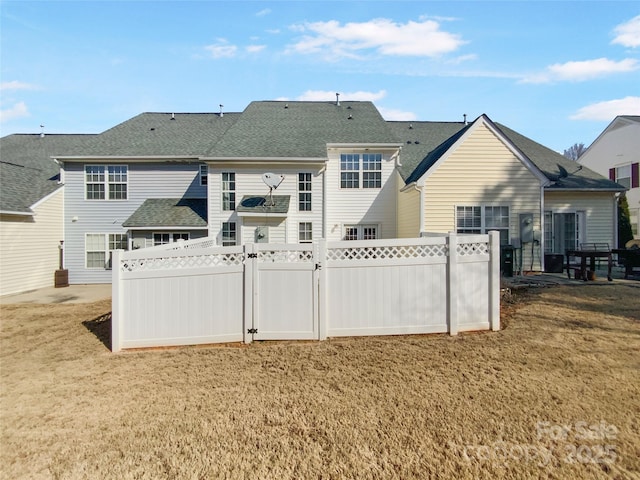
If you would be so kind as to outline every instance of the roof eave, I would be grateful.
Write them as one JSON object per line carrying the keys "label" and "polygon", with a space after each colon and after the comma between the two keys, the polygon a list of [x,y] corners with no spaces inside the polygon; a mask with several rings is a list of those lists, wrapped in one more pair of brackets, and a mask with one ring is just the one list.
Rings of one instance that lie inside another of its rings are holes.
{"label": "roof eave", "polygon": [[8,210],[0,210],[0,214],[3,215],[25,216],[29,216],[31,217],[35,216],[35,212],[31,211],[24,211],[24,212]]}
{"label": "roof eave", "polygon": [[50,156],[54,161],[73,162],[99,161],[106,162],[136,161],[145,162],[151,162],[160,160],[175,161],[202,161],[202,156],[168,155],[151,155],[143,156],[129,155],[119,155],[115,156],[109,155],[104,156],[98,155],[88,155],[86,156]]}

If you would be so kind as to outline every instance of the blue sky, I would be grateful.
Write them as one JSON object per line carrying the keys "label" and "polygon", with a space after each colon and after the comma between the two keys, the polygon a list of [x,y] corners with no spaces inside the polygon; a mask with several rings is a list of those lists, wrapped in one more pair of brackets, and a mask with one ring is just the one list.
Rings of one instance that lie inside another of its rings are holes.
{"label": "blue sky", "polygon": [[339,91],[341,100],[372,100],[387,120],[461,121],[465,113],[471,120],[482,114],[560,152],[577,142],[589,145],[617,114],[640,115],[640,2],[592,1],[567,2],[405,1],[270,1],[0,1],[1,52],[0,63],[0,134],[25,133],[58,133],[99,133],[142,112],[218,112],[222,103],[225,111],[242,111],[252,100],[333,100]]}

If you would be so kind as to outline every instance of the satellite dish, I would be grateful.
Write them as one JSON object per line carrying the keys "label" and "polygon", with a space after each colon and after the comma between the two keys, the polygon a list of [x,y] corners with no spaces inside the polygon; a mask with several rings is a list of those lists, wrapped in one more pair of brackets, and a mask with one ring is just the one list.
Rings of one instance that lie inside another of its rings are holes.
{"label": "satellite dish", "polygon": [[274,206],[275,204],[273,200],[272,193],[274,189],[276,189],[281,184],[285,177],[281,174],[265,173],[261,176],[263,181],[269,188],[270,206]]}

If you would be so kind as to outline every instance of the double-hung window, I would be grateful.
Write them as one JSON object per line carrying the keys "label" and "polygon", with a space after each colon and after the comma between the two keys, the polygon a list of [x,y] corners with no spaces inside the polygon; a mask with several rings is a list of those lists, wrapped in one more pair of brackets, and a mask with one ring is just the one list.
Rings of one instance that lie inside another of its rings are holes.
{"label": "double-hung window", "polygon": [[313,239],[312,230],[312,222],[299,222],[299,243],[311,243]]}
{"label": "double-hung window", "polygon": [[236,206],[236,196],[235,173],[231,172],[222,172],[222,198],[223,210],[227,211],[231,211],[235,210]]}
{"label": "double-hung window", "polygon": [[237,241],[236,222],[223,222],[222,227],[222,246],[233,246],[237,245]]}
{"label": "double-hung window", "polygon": [[483,234],[493,230],[498,230],[500,233],[500,244],[509,244],[509,207],[505,206],[457,206],[456,211],[456,232],[466,234]]}
{"label": "double-hung window", "polygon": [[208,166],[206,165],[200,165],[199,168],[199,173],[200,185],[205,187],[208,183]]}
{"label": "double-hung window", "polygon": [[125,165],[85,165],[86,200],[126,200],[128,193],[128,167]]}
{"label": "double-hung window", "polygon": [[375,188],[381,188],[382,184],[382,153],[366,153],[364,154],[341,154],[340,161],[340,185],[342,189]]}
{"label": "double-hung window", "polygon": [[362,178],[362,182],[363,188],[381,188],[382,168],[382,155],[379,153],[375,153],[371,154],[363,154],[362,161],[362,167],[363,171]]}
{"label": "double-hung window", "polygon": [[312,173],[298,173],[298,211],[312,211]]}
{"label": "double-hung window", "polygon": [[341,154],[340,166],[341,174],[341,188],[359,188],[360,154]]}
{"label": "double-hung window", "polygon": [[121,249],[126,251],[128,248],[127,234],[109,234],[99,233],[97,234],[86,234],[85,241],[85,264],[88,269],[111,269],[111,258],[113,250]]}

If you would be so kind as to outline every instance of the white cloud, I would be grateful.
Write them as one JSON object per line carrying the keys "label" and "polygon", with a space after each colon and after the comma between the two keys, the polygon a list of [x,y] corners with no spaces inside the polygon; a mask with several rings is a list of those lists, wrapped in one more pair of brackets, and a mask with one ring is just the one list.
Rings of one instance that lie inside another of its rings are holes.
{"label": "white cloud", "polygon": [[262,51],[266,48],[266,45],[250,45],[244,48],[249,53],[258,53]]}
{"label": "white cloud", "polygon": [[0,83],[0,91],[13,90],[36,90],[38,87],[34,85],[23,82],[18,81],[14,81],[4,82]]}
{"label": "white cloud", "polygon": [[377,92],[355,91],[357,92],[340,92],[325,90],[327,91],[317,90],[308,90],[296,98],[296,100],[303,101],[328,101],[336,99],[336,93],[340,93],[340,101],[375,101],[385,97],[387,93],[384,89]]}
{"label": "white cloud", "polygon": [[396,109],[392,109],[383,107],[378,107],[378,109],[385,120],[392,121],[408,121],[417,120],[417,116],[414,112],[409,112]]}
{"label": "white cloud", "polygon": [[255,14],[259,17],[269,15],[272,11],[270,10],[272,9],[266,8],[262,10],[261,10]]}
{"label": "white cloud", "polygon": [[237,46],[229,44],[227,40],[223,39],[218,39],[217,44],[208,45],[203,48],[208,51],[213,58],[226,58],[235,57],[237,50]]}
{"label": "white cloud", "polygon": [[569,119],[576,120],[589,120],[610,121],[618,115],[640,115],[640,97],[630,96],[624,98],[596,103],[581,108]]}
{"label": "white cloud", "polygon": [[8,109],[0,110],[0,122],[5,122],[5,121],[31,116],[26,105],[24,102],[19,102],[14,105]]}
{"label": "white cloud", "polygon": [[432,20],[412,21],[402,24],[382,18],[360,23],[351,22],[343,25],[335,20],[324,22],[305,23],[292,26],[293,30],[305,34],[298,42],[288,47],[288,53],[312,54],[321,53],[328,59],[351,58],[359,58],[362,52],[373,50],[380,54],[390,56],[415,56],[434,57],[455,51],[465,43],[459,35],[440,30],[440,24]]}
{"label": "white cloud", "polygon": [[584,61],[572,61],[561,64],[555,64],[548,66],[544,72],[535,74],[525,77],[522,81],[526,83],[548,83],[556,81],[571,81],[576,82],[590,80],[596,78],[618,73],[624,73],[634,71],[640,68],[637,59],[626,59],[619,61],[615,61],[603,58]]}
{"label": "white cloud", "polygon": [[640,14],[630,20],[615,27],[614,29],[615,37],[611,43],[633,48],[640,46]]}

